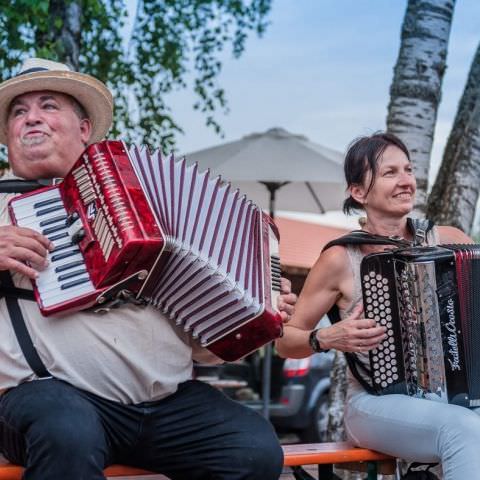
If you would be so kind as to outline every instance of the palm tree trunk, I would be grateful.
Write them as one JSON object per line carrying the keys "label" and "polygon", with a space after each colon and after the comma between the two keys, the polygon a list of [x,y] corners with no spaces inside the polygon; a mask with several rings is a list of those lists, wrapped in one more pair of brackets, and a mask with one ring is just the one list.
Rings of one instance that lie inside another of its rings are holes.
{"label": "palm tree trunk", "polygon": [[426,210],[426,205],[430,157],[438,108],[441,97],[441,87],[446,65],[447,50],[455,0],[409,0],[402,27],[400,52],[394,70],[394,76],[390,91],[390,102],[388,107],[387,130],[397,135],[405,142],[411,153],[417,179],[417,191],[416,210],[424,214]]}
{"label": "palm tree trunk", "polygon": [[446,145],[441,165],[428,202],[428,217],[438,223],[456,226],[465,232],[471,232],[480,188],[480,44],[479,44],[472,62],[466,85],[458,107],[453,126]]}

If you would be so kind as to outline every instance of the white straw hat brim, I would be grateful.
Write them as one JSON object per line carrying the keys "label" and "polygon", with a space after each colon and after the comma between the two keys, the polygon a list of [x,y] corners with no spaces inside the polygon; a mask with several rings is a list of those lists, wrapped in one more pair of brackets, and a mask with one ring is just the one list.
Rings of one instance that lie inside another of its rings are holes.
{"label": "white straw hat brim", "polygon": [[23,74],[8,80],[0,84],[0,143],[7,144],[7,117],[10,104],[15,97],[27,93],[38,91],[47,91],[60,92],[72,96],[84,107],[92,125],[92,132],[88,143],[94,143],[103,139],[112,124],[113,116],[113,99],[110,91],[102,82],[89,75],[71,71],[49,70]]}

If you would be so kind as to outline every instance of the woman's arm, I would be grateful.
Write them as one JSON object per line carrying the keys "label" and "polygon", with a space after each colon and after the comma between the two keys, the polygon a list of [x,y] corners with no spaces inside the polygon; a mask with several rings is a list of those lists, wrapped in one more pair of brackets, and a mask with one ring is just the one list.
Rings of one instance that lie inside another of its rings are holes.
{"label": "woman's arm", "polygon": [[[343,247],[336,246],[322,253],[308,276],[297,303],[293,317],[289,323],[284,326],[284,336],[276,341],[276,348],[281,356],[295,358],[303,358],[313,353],[309,343],[309,336],[320,320],[334,304],[342,302],[346,303],[352,300],[345,297],[345,292],[353,289],[353,277],[346,251]],[[327,349],[333,348],[345,351],[367,351],[378,346],[379,341],[383,340],[385,331],[384,327],[377,327],[375,321],[362,318],[362,308],[359,304],[349,317],[317,332],[317,337],[322,348]]]}
{"label": "woman's arm", "polygon": [[438,226],[437,229],[441,245],[442,244],[456,243],[459,244],[471,244],[475,242],[467,235],[459,229],[455,227],[447,226]]}

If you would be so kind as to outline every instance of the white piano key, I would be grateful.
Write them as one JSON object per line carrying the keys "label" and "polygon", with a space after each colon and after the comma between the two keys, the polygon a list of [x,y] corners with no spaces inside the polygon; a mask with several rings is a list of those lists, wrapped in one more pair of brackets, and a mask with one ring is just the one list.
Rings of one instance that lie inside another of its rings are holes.
{"label": "white piano key", "polygon": [[[76,255],[54,262],[50,262],[47,268],[39,272],[39,276],[36,281],[37,288],[41,288],[45,285],[52,282],[56,281],[56,277],[62,273],[65,273],[65,271],[57,272],[54,270],[58,267],[63,266],[80,260],[84,265],[84,260],[82,254],[76,254]],[[70,268],[79,268],[77,266]]]}
{"label": "white piano key", "polygon": [[60,303],[79,297],[79,296],[93,292],[96,290],[92,283],[90,282],[85,284],[78,286],[78,288],[66,290],[60,292],[56,295],[49,296],[46,298],[41,297],[43,305],[47,308]]}
{"label": "white piano key", "polygon": [[39,231],[45,227],[40,226],[40,223],[46,220],[57,217],[62,216],[67,216],[67,211],[63,207],[55,211],[51,212],[51,215],[37,216],[35,211],[32,211],[32,213],[21,218],[16,217],[17,223],[19,226],[31,228]]}
{"label": "white piano key", "polygon": [[46,284],[40,288],[37,288],[38,292],[40,293],[42,298],[46,298],[49,294],[54,294],[54,292],[59,293],[67,289],[64,286],[74,281],[85,280],[91,283],[89,274],[87,273],[79,276],[71,279],[59,282],[56,278],[55,280],[57,281]]}
{"label": "white piano key", "polygon": [[[30,205],[36,204],[40,202],[52,199],[56,197],[61,198],[58,188],[53,188],[42,193],[34,196],[27,196],[23,198],[16,200],[12,200],[12,206],[14,210],[21,206]],[[32,197],[34,199],[32,202]]]}

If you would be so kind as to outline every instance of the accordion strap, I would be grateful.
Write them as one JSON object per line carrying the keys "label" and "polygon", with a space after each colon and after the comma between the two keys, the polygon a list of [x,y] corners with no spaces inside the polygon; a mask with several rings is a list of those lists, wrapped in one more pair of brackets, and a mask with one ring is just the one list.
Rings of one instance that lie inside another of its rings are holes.
{"label": "accordion strap", "polygon": [[23,193],[32,191],[47,186],[44,184],[36,181],[32,181],[19,179],[7,179],[3,180],[0,180],[0,193]]}
{"label": "accordion strap", "polygon": [[[5,299],[11,322],[18,342],[27,362],[34,372],[39,378],[46,378],[51,376],[43,363],[36,350],[26,326],[23,315],[16,297],[8,294]],[[7,271],[1,271],[0,275],[2,286],[4,285],[8,288],[14,290],[15,288],[9,272]]]}
{"label": "accordion strap", "polygon": [[[25,323],[17,298],[34,301],[33,291],[15,287],[9,271],[0,271],[0,298],[4,296],[14,332],[23,354],[28,364],[35,374],[40,378],[49,378],[51,376],[37,352]],[[16,179],[10,179],[6,180],[0,180],[0,193],[22,193],[34,190],[45,186],[44,184],[34,181],[27,181]]]}
{"label": "accordion strap", "polygon": [[[41,182],[18,179],[6,179],[4,180],[0,180],[0,193],[23,193],[32,191],[47,186]],[[18,298],[33,301],[35,300],[33,293],[31,290],[15,287],[8,273],[8,278],[3,272],[0,278],[0,298],[3,296],[7,297]]]}

